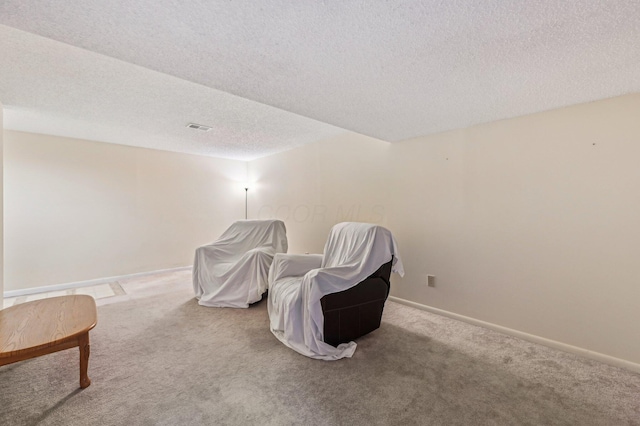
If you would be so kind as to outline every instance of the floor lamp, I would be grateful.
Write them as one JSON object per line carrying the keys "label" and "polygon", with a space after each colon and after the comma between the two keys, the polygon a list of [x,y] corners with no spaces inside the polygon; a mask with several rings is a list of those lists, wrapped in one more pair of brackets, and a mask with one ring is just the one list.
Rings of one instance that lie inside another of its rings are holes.
{"label": "floor lamp", "polygon": [[245,186],[245,220],[248,219],[248,186]]}

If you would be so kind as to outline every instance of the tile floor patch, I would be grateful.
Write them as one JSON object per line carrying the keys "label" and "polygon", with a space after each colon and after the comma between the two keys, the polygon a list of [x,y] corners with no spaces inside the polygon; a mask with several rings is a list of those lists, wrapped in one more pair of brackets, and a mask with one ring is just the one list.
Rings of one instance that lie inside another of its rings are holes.
{"label": "tile floor patch", "polygon": [[91,296],[95,299],[102,299],[119,295],[126,295],[126,292],[118,282],[111,282],[113,283],[99,284],[91,286],[70,289],[45,292],[3,299],[2,309],[29,301],[44,299],[45,298],[76,294],[81,295],[87,295]]}
{"label": "tile floor patch", "polygon": [[122,287],[118,282],[113,282],[109,284],[111,288],[115,295],[126,295],[126,293]]}

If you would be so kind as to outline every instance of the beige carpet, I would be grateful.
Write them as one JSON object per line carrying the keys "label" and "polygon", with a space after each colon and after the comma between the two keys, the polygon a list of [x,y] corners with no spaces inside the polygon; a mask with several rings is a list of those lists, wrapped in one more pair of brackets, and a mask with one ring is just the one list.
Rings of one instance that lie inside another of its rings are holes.
{"label": "beige carpet", "polygon": [[263,301],[246,310],[203,308],[192,297],[189,272],[181,272],[147,279],[153,290],[137,294],[124,286],[131,298],[99,307],[99,325],[91,332],[92,350],[89,368],[92,385],[84,390],[78,389],[78,351],[70,350],[0,368],[0,425],[187,425],[191,424],[270,425],[304,424],[309,425],[408,425],[640,425],[640,375],[398,304],[388,301],[381,328],[360,340],[354,358],[333,362],[316,361],[300,356],[277,341],[268,330],[266,305]]}

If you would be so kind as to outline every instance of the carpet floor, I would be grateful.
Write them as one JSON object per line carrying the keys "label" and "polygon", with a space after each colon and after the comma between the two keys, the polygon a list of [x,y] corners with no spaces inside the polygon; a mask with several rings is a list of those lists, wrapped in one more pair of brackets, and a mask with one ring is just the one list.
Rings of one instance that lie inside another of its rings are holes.
{"label": "carpet floor", "polygon": [[193,297],[188,271],[147,278],[153,289],[98,307],[98,324],[91,334],[91,356],[88,369],[93,384],[84,390],[78,389],[78,352],[76,348],[0,368],[0,425],[180,425],[203,424],[240,425],[413,425],[640,425],[640,375],[481,328],[387,301],[381,328],[360,339],[353,358],[330,362],[307,359],[284,346],[269,332],[265,300],[247,309],[201,308]]}

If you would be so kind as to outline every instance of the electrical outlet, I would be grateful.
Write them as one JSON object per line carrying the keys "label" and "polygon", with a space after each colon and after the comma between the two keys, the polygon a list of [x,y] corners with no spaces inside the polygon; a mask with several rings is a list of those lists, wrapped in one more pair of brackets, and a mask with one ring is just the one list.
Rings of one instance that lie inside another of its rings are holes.
{"label": "electrical outlet", "polygon": [[435,275],[427,275],[427,283],[428,287],[435,287]]}

